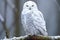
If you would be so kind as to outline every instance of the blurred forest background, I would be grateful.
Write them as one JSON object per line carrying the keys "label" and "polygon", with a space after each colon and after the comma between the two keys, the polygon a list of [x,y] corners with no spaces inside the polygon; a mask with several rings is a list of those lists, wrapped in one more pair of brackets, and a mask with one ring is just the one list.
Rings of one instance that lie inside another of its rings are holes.
{"label": "blurred forest background", "polygon": [[[4,22],[3,24],[0,20],[0,39],[5,37],[6,33],[6,31],[5,33],[6,29],[10,32],[7,33],[9,33],[9,37],[18,36],[24,35],[24,29],[22,28],[21,21],[21,17],[20,19],[21,14],[20,16],[24,2],[29,1],[27,0],[0,0],[0,13],[3,17],[5,21]],[[38,8],[43,14],[46,22],[46,26],[48,31],[48,34],[53,36],[58,35],[60,35],[60,0],[31,0],[37,3],[38,7]],[[5,26],[6,28],[4,28]]]}

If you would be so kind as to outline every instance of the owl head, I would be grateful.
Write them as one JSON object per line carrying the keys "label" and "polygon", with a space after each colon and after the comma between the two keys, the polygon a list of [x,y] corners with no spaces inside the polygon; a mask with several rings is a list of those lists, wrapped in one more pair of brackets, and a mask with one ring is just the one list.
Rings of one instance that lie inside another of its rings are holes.
{"label": "owl head", "polygon": [[37,8],[37,6],[35,2],[31,1],[28,1],[24,3],[23,8],[23,9],[30,10],[36,10]]}

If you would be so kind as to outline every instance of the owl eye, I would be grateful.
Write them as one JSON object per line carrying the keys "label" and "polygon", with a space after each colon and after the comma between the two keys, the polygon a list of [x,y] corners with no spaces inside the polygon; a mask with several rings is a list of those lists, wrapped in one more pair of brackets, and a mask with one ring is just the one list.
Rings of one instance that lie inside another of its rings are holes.
{"label": "owl eye", "polygon": [[25,6],[28,7],[28,5]]}
{"label": "owl eye", "polygon": [[31,6],[34,7],[34,5]]}

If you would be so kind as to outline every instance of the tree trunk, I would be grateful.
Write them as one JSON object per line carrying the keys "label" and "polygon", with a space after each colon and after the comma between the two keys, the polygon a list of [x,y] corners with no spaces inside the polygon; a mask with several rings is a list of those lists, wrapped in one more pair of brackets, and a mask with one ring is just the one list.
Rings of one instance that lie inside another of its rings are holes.
{"label": "tree trunk", "polygon": [[6,22],[6,18],[7,6],[7,0],[3,0],[5,1],[5,5],[4,16],[4,22],[1,23],[3,23],[3,27],[5,31],[6,35],[6,38],[9,38],[9,30],[7,29]]}
{"label": "tree trunk", "polygon": [[15,0],[15,29],[14,33],[16,34],[13,35],[17,37],[20,36],[19,27],[19,0]]}

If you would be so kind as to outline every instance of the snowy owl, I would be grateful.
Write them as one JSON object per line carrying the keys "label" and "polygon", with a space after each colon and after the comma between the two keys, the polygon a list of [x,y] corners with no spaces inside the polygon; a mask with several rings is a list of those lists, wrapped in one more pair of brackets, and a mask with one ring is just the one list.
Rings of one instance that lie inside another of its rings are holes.
{"label": "snowy owl", "polygon": [[24,3],[23,8],[21,15],[21,22],[26,35],[44,35],[44,36],[48,35],[46,28],[46,26],[44,18],[42,13],[40,12],[42,11],[39,11],[35,2],[31,1],[28,1]]}

